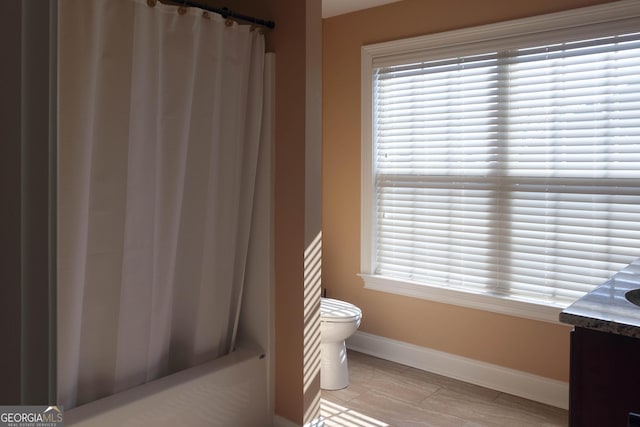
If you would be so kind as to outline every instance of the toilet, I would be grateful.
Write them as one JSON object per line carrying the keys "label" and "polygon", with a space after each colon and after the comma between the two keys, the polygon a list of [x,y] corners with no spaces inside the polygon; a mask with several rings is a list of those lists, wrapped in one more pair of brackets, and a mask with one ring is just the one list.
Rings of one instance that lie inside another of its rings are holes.
{"label": "toilet", "polygon": [[321,340],[321,381],[320,388],[328,390],[337,390],[347,387],[349,383],[346,347],[345,339],[351,336],[356,331],[360,324],[362,316],[361,310],[353,304],[343,301],[327,298],[321,298],[321,322],[320,326]]}

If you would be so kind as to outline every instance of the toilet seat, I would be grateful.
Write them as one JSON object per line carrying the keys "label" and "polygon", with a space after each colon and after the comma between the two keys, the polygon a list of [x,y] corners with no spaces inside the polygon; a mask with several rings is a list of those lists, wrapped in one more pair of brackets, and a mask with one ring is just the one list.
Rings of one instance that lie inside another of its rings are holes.
{"label": "toilet seat", "polygon": [[321,322],[340,323],[352,322],[360,320],[362,316],[361,310],[353,304],[343,301],[327,298],[321,298],[320,312]]}

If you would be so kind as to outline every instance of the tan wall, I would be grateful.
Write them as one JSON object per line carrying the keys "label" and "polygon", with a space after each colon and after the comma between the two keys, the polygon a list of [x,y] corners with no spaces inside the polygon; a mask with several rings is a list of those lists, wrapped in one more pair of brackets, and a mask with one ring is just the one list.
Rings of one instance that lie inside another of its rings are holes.
{"label": "tan wall", "polygon": [[[313,31],[320,32],[320,0],[269,0],[273,18],[276,22],[276,28],[269,34],[271,46],[276,54],[276,100],[274,197],[275,201],[275,323],[276,333],[275,411],[279,415],[301,425],[305,419],[317,416],[319,396],[319,380],[316,375],[308,374],[309,366],[305,367],[305,335],[316,329],[309,324],[311,318],[319,320],[318,307],[310,304],[305,308],[304,262],[305,238],[305,227],[309,222],[309,216],[305,210],[308,203],[305,198],[307,171],[306,153],[312,146],[320,144],[320,97],[313,94],[320,93],[320,71],[313,68],[313,64],[320,64],[320,41]],[[306,385],[304,376],[311,376]],[[319,289],[315,298],[319,300]],[[319,219],[316,228],[320,227]]]}
{"label": "tan wall", "polygon": [[305,40],[305,4],[296,0],[275,0],[276,29],[273,33],[276,56],[276,114],[275,137],[275,249],[276,369],[276,388],[275,397],[276,413],[295,422],[301,422],[303,413],[302,377],[303,373],[302,349],[303,343],[303,266],[304,236],[305,116]]}
{"label": "tan wall", "polygon": [[502,0],[405,0],[398,3],[326,19],[323,23],[323,287],[327,288],[329,296],[353,302],[363,309],[362,331],[567,382],[569,361],[569,327],[366,290],[359,276],[360,251],[360,47],[367,44],[491,23],[603,3],[607,0],[548,0],[526,1]]}

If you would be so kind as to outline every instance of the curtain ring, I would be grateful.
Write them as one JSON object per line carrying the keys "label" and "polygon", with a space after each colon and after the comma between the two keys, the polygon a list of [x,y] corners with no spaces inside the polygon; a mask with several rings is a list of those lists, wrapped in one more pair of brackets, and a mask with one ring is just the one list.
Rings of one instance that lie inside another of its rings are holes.
{"label": "curtain ring", "polygon": [[202,13],[203,18],[208,19],[210,19],[210,15],[209,12],[205,11],[203,11],[203,15]]}
{"label": "curtain ring", "polygon": [[231,18],[227,18],[225,21],[225,25],[228,27],[229,27],[233,26],[234,22]]}
{"label": "curtain ring", "polygon": [[157,2],[157,0],[147,0],[147,5],[150,7],[155,7]]}
{"label": "curtain ring", "polygon": [[187,0],[183,0],[183,4],[178,8],[178,14],[181,15],[185,15],[187,12]]}

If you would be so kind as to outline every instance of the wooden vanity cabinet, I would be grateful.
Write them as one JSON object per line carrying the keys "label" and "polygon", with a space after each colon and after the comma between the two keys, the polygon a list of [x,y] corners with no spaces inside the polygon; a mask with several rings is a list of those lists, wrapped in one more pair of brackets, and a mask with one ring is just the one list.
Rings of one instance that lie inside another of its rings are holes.
{"label": "wooden vanity cabinet", "polygon": [[640,413],[640,339],[576,326],[571,334],[570,391],[569,427],[627,427],[630,412]]}

